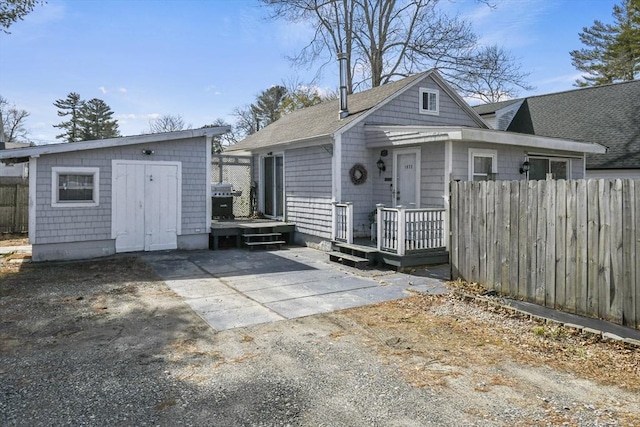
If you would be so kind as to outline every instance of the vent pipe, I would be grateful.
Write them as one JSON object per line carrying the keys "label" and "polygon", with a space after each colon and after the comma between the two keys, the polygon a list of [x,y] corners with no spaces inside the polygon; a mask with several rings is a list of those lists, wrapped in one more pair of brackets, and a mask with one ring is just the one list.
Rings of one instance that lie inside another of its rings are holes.
{"label": "vent pipe", "polygon": [[347,55],[344,53],[338,53],[339,70],[340,78],[340,108],[339,115],[340,119],[346,118],[349,114],[347,104]]}

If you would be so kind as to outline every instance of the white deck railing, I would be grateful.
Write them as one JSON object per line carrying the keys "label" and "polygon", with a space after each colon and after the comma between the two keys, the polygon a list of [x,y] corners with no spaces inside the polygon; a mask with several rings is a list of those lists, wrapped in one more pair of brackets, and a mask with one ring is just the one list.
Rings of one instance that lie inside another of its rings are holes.
{"label": "white deck railing", "polygon": [[332,217],[332,240],[342,241],[351,244],[353,243],[353,204],[350,202],[343,203],[333,202]]}
{"label": "white deck railing", "polygon": [[377,238],[378,250],[404,255],[408,252],[431,249],[446,247],[445,218],[445,209],[407,209],[401,206],[394,208],[387,208],[381,204],[377,204]]}

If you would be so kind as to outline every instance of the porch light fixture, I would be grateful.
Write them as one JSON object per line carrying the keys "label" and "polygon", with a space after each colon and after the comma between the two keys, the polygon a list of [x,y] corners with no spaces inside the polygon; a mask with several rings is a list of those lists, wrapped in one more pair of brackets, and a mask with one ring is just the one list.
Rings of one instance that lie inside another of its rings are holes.
{"label": "porch light fixture", "polygon": [[376,162],[376,165],[379,170],[379,174],[381,175],[386,169],[386,167],[384,161],[383,162],[382,158],[378,158],[380,159]]}
{"label": "porch light fixture", "polygon": [[528,171],[530,170],[530,164],[528,161],[524,161],[526,162],[523,162],[519,170],[520,174],[524,174],[529,172]]}

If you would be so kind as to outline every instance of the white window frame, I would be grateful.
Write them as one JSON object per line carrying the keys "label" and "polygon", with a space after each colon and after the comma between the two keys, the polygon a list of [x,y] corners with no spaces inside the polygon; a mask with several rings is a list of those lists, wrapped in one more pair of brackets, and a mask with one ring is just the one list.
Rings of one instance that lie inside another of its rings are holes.
{"label": "white window frame", "polygon": [[[439,115],[439,92],[437,89],[423,88],[419,88],[419,113],[422,114],[435,115]],[[426,93],[435,96],[435,110],[427,109],[429,108],[424,108],[423,102],[424,94]]]}
{"label": "white window frame", "polygon": [[[474,176],[486,176],[486,174],[476,174],[474,170],[474,157],[488,157],[492,158],[491,167],[491,172],[494,177],[497,173],[497,150],[484,149],[480,149],[470,148],[469,151],[468,169],[469,171],[468,177],[469,181],[474,181]],[[493,180],[493,177],[487,177],[487,180]]]}
{"label": "white window frame", "polygon": [[[58,207],[73,208],[84,207],[92,207],[99,206],[99,167],[52,167],[51,190],[51,207]],[[58,184],[60,175],[93,175],[93,196],[91,201],[58,201]]]}

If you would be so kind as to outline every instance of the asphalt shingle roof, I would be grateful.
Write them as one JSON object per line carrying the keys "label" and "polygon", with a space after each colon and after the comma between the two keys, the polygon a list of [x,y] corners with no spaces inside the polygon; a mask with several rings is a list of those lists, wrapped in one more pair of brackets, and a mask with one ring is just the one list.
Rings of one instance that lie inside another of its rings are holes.
{"label": "asphalt shingle roof", "polygon": [[379,104],[416,81],[428,75],[431,71],[427,71],[393,82],[361,92],[348,95],[347,99],[349,114],[345,119],[339,119],[339,99],[324,102],[317,105],[297,110],[284,116],[229,148],[225,151],[251,150],[257,148],[264,148],[278,144],[332,134],[365,114]]}
{"label": "asphalt shingle roof", "polygon": [[[506,130],[508,131],[598,143],[608,147],[607,154],[587,154],[587,169],[633,169],[640,168],[640,81],[627,82],[584,88],[563,92],[525,98],[522,105]],[[509,104],[496,103],[473,107],[480,114],[487,114],[504,107]]]}

